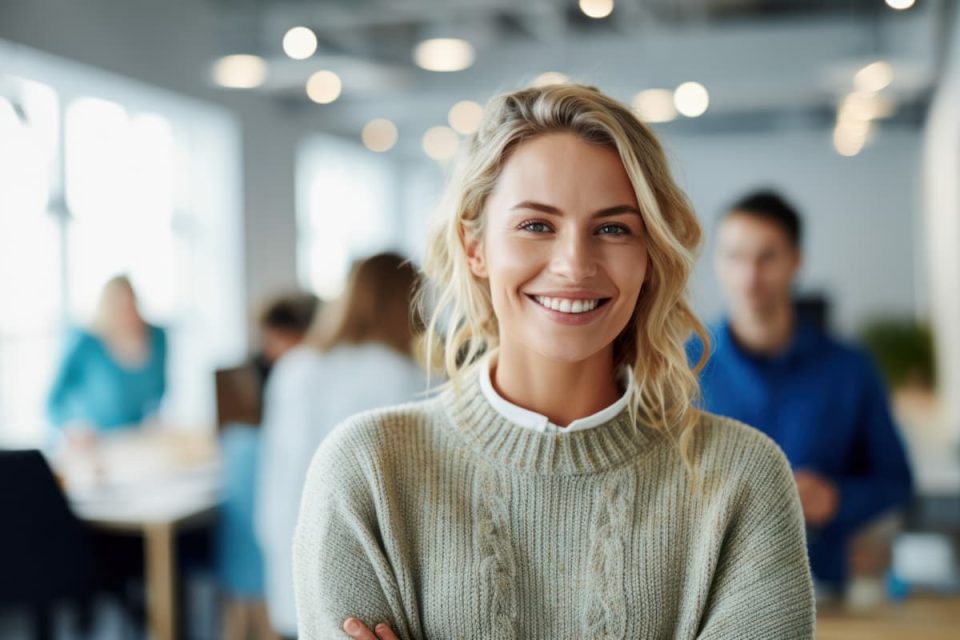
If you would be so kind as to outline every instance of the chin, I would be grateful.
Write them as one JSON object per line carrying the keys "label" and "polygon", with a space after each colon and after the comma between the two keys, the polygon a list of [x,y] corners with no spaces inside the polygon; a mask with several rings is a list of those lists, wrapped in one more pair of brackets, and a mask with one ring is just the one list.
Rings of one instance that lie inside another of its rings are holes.
{"label": "chin", "polygon": [[545,358],[568,364],[583,362],[598,355],[612,345],[612,340],[610,344],[598,345],[576,344],[562,344],[555,343],[545,344],[541,340],[540,343],[532,347],[532,350]]}

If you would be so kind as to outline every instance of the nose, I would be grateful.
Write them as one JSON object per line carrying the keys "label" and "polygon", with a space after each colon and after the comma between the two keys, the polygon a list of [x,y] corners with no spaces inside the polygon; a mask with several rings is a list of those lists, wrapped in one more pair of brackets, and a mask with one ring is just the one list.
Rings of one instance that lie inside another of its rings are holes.
{"label": "nose", "polygon": [[589,238],[585,238],[578,234],[570,234],[565,237],[559,237],[555,243],[550,265],[552,272],[574,283],[588,280],[597,274],[597,264],[592,245]]}

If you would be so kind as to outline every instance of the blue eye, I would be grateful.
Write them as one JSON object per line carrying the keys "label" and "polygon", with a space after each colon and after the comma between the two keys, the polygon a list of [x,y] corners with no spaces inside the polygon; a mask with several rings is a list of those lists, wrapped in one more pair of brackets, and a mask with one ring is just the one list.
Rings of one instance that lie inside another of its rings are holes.
{"label": "blue eye", "polygon": [[546,223],[539,221],[529,221],[521,224],[518,228],[522,230],[529,231],[536,233],[544,233],[549,231],[550,227]]}
{"label": "blue eye", "polygon": [[630,229],[620,224],[610,224],[605,224],[596,231],[602,235],[630,235]]}

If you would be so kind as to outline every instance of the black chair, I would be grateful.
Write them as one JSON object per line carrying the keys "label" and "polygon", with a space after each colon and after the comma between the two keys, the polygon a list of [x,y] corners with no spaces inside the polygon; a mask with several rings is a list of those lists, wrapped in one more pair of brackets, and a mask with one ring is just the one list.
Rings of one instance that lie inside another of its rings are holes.
{"label": "black chair", "polygon": [[0,527],[0,604],[24,608],[32,614],[37,638],[51,637],[55,605],[71,600],[86,604],[95,587],[94,558],[88,533],[82,523],[75,517],[43,456],[36,450],[0,451],[0,517],[3,523]]}

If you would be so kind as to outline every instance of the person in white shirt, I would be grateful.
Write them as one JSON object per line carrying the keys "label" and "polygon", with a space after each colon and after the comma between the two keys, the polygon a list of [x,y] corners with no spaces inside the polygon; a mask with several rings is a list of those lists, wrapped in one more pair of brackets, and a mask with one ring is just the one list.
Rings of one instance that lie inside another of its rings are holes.
{"label": "person in white shirt", "polygon": [[380,254],[359,262],[352,271],[343,298],[329,305],[317,316],[305,341],[282,357],[276,364],[266,390],[263,426],[263,444],[256,512],[256,531],[264,554],[267,604],[272,627],[283,637],[295,637],[297,626],[292,569],[292,542],[306,473],[316,448],[332,428],[349,416],[365,410],[415,400],[427,390],[426,374],[412,359],[417,320],[410,316],[409,303],[416,288],[417,270],[397,254]]}

